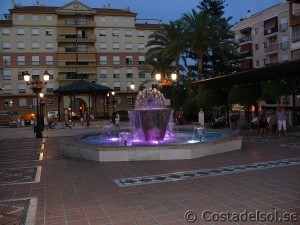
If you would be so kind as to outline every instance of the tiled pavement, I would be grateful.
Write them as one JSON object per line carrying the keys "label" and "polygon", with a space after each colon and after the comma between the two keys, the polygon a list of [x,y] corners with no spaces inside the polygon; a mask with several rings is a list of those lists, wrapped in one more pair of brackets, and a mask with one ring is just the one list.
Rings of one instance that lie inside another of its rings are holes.
{"label": "tiled pavement", "polygon": [[[33,139],[30,128],[0,128],[1,135],[0,140],[0,224],[31,224],[42,225],[52,224],[57,225],[100,225],[109,224],[120,225],[139,224],[143,225],[154,224],[293,224],[300,224],[300,164],[287,165],[300,158],[300,136],[296,133],[281,137],[274,136],[259,140],[256,132],[243,132],[243,150],[191,160],[168,161],[128,162],[113,162],[101,163],[71,158],[64,158],[60,153],[57,136],[72,135],[76,133],[101,131],[99,128],[85,128],[44,132],[49,138],[39,139]],[[115,181],[129,178],[169,176],[173,174],[194,174],[190,172],[210,172],[210,176],[203,176],[191,179],[180,177],[175,181],[142,183],[138,185],[118,186]],[[263,212],[269,213],[267,218],[272,219],[274,215],[281,218],[285,212],[285,218],[290,217],[297,221],[282,222],[264,221]],[[237,221],[239,213],[260,216],[260,221],[249,221]],[[205,219],[221,219],[226,211],[232,221],[214,222]],[[253,168],[248,171],[230,171],[230,169],[245,168]],[[261,169],[256,165],[274,165],[267,168]],[[192,223],[186,220],[194,220],[194,215],[198,215],[196,221]],[[281,167],[279,162],[288,164]]]}

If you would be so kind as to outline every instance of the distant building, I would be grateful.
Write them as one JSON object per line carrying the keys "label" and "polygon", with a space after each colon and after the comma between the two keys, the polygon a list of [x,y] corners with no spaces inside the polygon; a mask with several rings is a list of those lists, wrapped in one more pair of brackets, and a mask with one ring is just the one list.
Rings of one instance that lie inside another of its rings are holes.
{"label": "distant building", "polygon": [[233,31],[235,32],[236,40],[239,44],[239,51],[243,58],[241,61],[241,68],[245,70],[267,66],[271,64],[298,59],[300,58],[300,4],[295,3],[283,2],[266,9],[260,12],[250,15],[248,10],[246,18],[233,25]]}
{"label": "distant building", "polygon": [[[91,8],[80,2],[75,0],[61,7],[55,7],[42,5],[26,6],[16,6],[10,10],[10,14],[5,16],[6,20],[0,20],[0,84],[5,90],[0,93],[0,110],[11,110],[16,111],[20,114],[35,114],[36,101],[35,96],[24,81],[22,73],[27,71],[34,77],[42,78],[43,73],[47,70],[50,75],[50,79],[45,88],[46,96],[45,112],[52,114],[57,110],[58,101],[52,92],[55,89],[80,79],[83,79],[112,88],[116,93],[114,98],[116,110],[127,110],[131,108],[132,100],[130,84],[134,82],[137,91],[140,84],[148,80],[153,80],[149,85],[156,82],[149,72],[145,72],[141,69],[145,61],[146,46],[149,35],[160,28],[161,24],[155,20],[137,22],[137,14],[127,9],[112,9],[110,5],[99,8]],[[93,107],[95,98],[91,100],[86,96],[77,96],[72,105],[72,114],[76,115],[78,110]],[[107,98],[97,98],[98,116],[102,116],[105,109]],[[71,102],[69,97],[65,96],[62,100],[63,102],[61,110],[68,111]]]}

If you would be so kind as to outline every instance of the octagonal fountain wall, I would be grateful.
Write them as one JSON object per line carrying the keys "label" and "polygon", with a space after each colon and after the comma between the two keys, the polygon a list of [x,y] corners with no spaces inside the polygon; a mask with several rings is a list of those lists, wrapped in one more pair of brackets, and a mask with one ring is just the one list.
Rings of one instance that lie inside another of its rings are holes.
{"label": "octagonal fountain wall", "polygon": [[[60,147],[64,155],[68,157],[74,157],[103,162],[112,161],[131,161],[154,160],[169,160],[190,159],[237,150],[241,148],[242,140],[241,136],[232,136],[230,132],[219,132],[221,137],[210,141],[204,141],[202,133],[205,129],[199,126],[190,129],[190,134],[194,137],[196,133],[197,141],[182,144],[174,143],[170,141],[164,144],[165,139],[171,138],[178,139],[172,131],[172,110],[166,107],[164,97],[157,89],[145,89],[136,96],[135,109],[129,110],[130,125],[130,129],[125,131],[120,131],[118,135],[118,141],[119,145],[109,145],[102,143],[97,145],[88,143],[81,141],[88,134],[83,134],[72,137],[60,138]],[[133,145],[135,139],[146,144]],[[100,129],[98,133],[94,134],[96,138],[102,135]],[[112,135],[108,134],[107,139]],[[119,141],[126,136],[126,139]],[[113,133],[118,132],[114,130]]]}

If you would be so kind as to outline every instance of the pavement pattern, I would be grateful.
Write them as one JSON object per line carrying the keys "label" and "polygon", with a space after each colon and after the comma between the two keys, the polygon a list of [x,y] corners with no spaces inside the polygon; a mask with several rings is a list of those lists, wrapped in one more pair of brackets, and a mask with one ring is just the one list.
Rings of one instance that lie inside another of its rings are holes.
{"label": "pavement pattern", "polygon": [[[101,135],[101,125],[87,128],[78,126],[70,129],[45,130],[43,139],[35,139],[31,127],[13,128],[0,128],[0,224],[43,225],[129,225],[167,224],[171,225],[184,224],[260,224],[300,224],[300,167],[299,163],[300,155],[300,133],[290,133],[286,136],[279,136],[274,135],[259,139],[257,132],[246,131],[241,133],[243,137],[242,150],[190,160],[127,162],[108,162],[102,163],[80,159],[65,157],[61,154],[59,147],[59,137],[99,132]],[[254,221],[248,216],[244,221],[240,217],[224,217],[226,221],[220,221],[225,212],[229,215],[256,214]],[[148,182],[142,178],[160,178],[162,182]],[[173,175],[178,175],[175,179],[168,181]],[[135,183],[123,182],[134,179]],[[127,126],[121,122],[121,128]],[[267,213],[268,218],[262,216]]]}

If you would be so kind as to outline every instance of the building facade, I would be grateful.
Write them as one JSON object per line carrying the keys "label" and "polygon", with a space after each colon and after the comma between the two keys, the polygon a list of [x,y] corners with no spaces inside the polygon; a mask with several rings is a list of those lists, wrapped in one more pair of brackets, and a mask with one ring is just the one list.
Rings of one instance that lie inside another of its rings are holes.
{"label": "building facade", "polygon": [[[291,0],[289,1],[283,1],[280,3],[255,14],[251,15],[249,10],[245,19],[241,19],[240,21],[233,25],[233,30],[235,33],[236,41],[239,45],[239,51],[241,55],[240,65],[242,70],[249,70],[257,68],[265,67],[272,64],[276,64],[288,61],[300,59],[300,0]],[[283,106],[288,107],[292,107],[292,96],[282,96],[280,104]],[[278,104],[269,104],[263,101],[263,105],[272,107],[276,107]],[[300,96],[296,96],[296,105],[300,107]]]}
{"label": "building facade", "polygon": [[[97,98],[98,116],[103,116],[108,102],[113,101],[115,110],[129,110],[132,106],[132,91],[130,87],[131,82],[135,84],[136,93],[140,84],[144,83],[149,86],[156,82],[151,73],[144,71],[143,66],[147,50],[146,46],[149,35],[160,28],[161,24],[147,21],[139,24],[136,19],[137,14],[127,9],[113,9],[108,5],[101,8],[91,8],[81,2],[75,0],[61,7],[54,7],[41,5],[17,7],[11,9],[5,20],[0,20],[0,40],[1,44],[0,59],[0,86],[5,89],[0,94],[0,110],[16,111],[20,115],[26,115],[35,114],[35,109],[37,104],[36,97],[25,83],[22,74],[27,71],[35,78],[42,79],[42,75],[46,70],[51,76],[43,91],[46,95],[45,116],[54,115],[57,110],[58,101],[52,90],[78,80],[83,79],[112,88],[117,93],[109,98],[105,96]],[[62,112],[69,113],[72,104],[71,114],[75,116],[79,108],[90,109],[94,101],[89,101],[87,96],[77,96],[75,100],[67,96],[63,96]]]}

